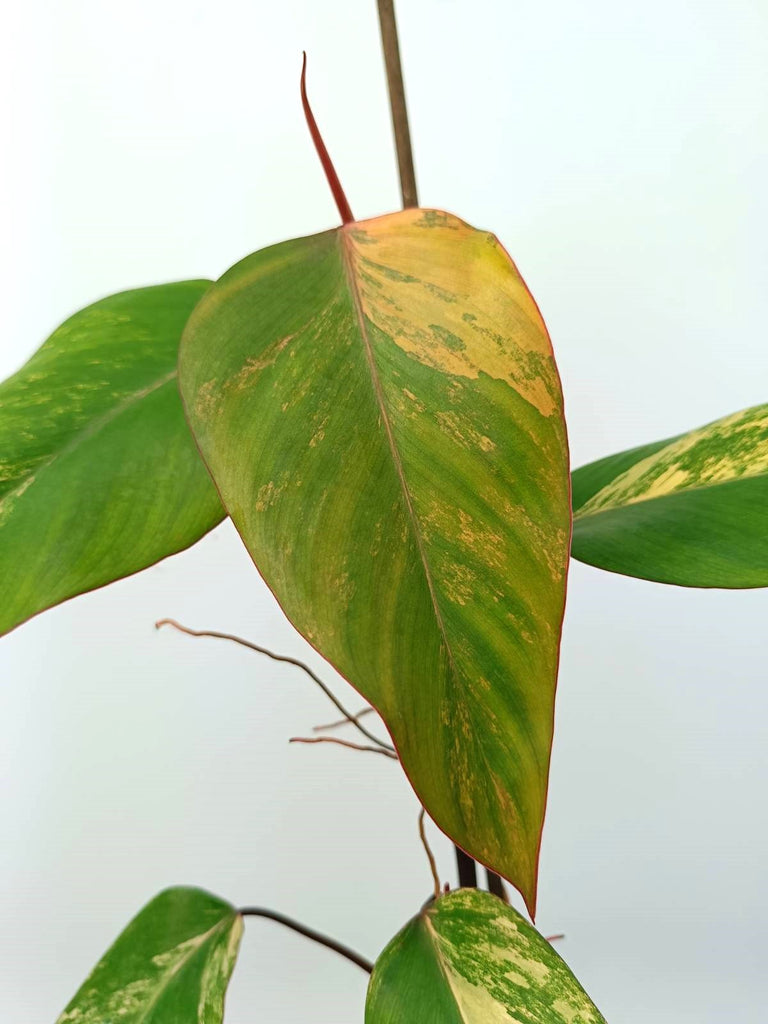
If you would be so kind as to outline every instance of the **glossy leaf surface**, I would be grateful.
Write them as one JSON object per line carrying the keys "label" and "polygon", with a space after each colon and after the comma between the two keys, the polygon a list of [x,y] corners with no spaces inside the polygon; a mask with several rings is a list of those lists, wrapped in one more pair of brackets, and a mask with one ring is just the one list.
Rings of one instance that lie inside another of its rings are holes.
{"label": "glossy leaf surface", "polygon": [[232,906],[199,889],[178,887],[166,890],[153,899],[124,930],[94,969],[58,1020],[59,1024],[222,1024],[225,992],[235,964],[242,931],[242,919]]}
{"label": "glossy leaf surface", "polygon": [[576,470],[573,475],[574,530],[572,553],[577,559],[610,571],[651,580],[694,587],[746,588],[768,586],[768,405],[760,405],[726,417],[684,435],[612,456]]}
{"label": "glossy leaf surface", "polygon": [[377,960],[369,983],[364,1024],[579,1024],[605,1024],[604,1019],[555,950],[520,914],[489,893],[464,888],[441,897],[423,909],[388,945]]}
{"label": "glossy leaf surface", "polygon": [[209,286],[209,281],[191,281],[119,293],[85,308],[61,325],[21,370],[0,385],[0,634],[33,615],[66,599],[128,575],[192,544],[223,518],[223,510],[187,427],[178,393],[176,365],[181,332],[192,309]]}
{"label": "glossy leaf surface", "polygon": [[382,714],[417,793],[438,825],[471,854],[509,878],[534,906],[538,849],[545,802],[570,525],[567,454],[559,381],[544,323],[518,272],[496,239],[443,212],[411,210],[271,247],[240,262],[207,294],[187,325],[180,352],[180,385],[191,426],[220,493],[257,566],[293,624]]}

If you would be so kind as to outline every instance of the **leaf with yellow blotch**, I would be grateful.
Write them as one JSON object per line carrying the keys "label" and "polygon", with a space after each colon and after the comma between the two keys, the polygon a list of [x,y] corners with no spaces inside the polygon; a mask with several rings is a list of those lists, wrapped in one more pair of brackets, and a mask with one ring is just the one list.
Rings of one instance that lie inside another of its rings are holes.
{"label": "leaf with yellow blotch", "polygon": [[377,959],[369,984],[364,1024],[514,1024],[606,1024],[602,1016],[550,943],[515,911],[493,895],[473,889],[456,890],[425,906],[394,938]]}
{"label": "leaf with yellow blotch", "polygon": [[186,326],[180,350],[179,380],[189,422],[227,510],[264,578],[293,624],[381,713],[416,792],[434,820],[456,843],[517,885],[533,911],[552,734],[553,707],[570,533],[568,457],[559,380],[544,322],[519,273],[495,237],[443,212],[416,209],[357,223],[260,251],[235,266],[208,292]]}
{"label": "leaf with yellow blotch", "polygon": [[725,417],[687,434],[612,456],[576,470],[573,475],[574,528],[573,555],[579,560],[614,572],[660,582],[696,587],[748,588],[768,586],[768,405],[759,405]]}

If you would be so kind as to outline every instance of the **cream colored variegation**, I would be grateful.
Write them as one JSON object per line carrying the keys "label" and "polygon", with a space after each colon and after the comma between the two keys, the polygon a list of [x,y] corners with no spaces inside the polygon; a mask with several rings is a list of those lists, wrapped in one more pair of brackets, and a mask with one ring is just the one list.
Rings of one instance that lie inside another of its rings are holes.
{"label": "cream colored variegation", "polygon": [[399,933],[377,960],[370,983],[366,1009],[366,1024],[605,1024],[604,1019],[555,950],[520,914],[492,895],[472,889],[454,891],[430,904]]}
{"label": "cream colored variegation", "polygon": [[228,904],[200,890],[180,887],[163,891],[134,918],[95,968],[58,1020],[59,1024],[222,1024],[225,992],[235,964],[243,929],[242,917]]}
{"label": "cream colored variegation", "polygon": [[577,469],[573,474],[574,528],[572,542],[572,557],[604,569],[649,580],[685,586],[741,588],[768,587],[768,407],[765,403],[720,419],[683,435],[621,452]]}
{"label": "cream colored variegation", "polygon": [[578,518],[640,502],[653,500],[682,491],[704,488],[761,475],[768,472],[768,405],[759,405],[725,417],[687,434],[637,463],[601,489],[576,512]]}

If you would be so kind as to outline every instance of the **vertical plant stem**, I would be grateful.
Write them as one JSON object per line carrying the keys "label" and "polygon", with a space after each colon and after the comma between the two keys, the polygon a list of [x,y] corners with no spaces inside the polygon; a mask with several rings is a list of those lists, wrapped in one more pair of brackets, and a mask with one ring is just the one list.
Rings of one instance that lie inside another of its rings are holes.
{"label": "vertical plant stem", "polygon": [[489,869],[486,869],[487,882],[489,891],[506,903],[509,903],[509,898],[502,878],[497,874]]}
{"label": "vertical plant stem", "polygon": [[[394,0],[377,0],[382,43],[386,69],[391,113],[398,162],[403,208],[418,207],[418,200],[407,110],[394,5]],[[476,865],[473,859],[457,846],[455,849],[460,887],[477,887]]]}
{"label": "vertical plant stem", "polygon": [[455,848],[459,886],[462,888],[473,887],[477,887],[477,881],[476,864],[474,860],[457,846]]}
{"label": "vertical plant stem", "polygon": [[418,207],[418,200],[410,134],[394,6],[394,0],[378,0],[379,19],[388,86],[391,112],[399,170],[403,208]]}

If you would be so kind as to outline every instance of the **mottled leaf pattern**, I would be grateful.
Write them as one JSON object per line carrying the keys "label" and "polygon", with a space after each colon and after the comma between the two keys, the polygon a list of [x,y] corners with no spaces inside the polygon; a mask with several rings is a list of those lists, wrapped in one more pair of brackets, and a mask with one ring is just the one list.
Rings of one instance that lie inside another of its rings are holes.
{"label": "mottled leaf pattern", "polygon": [[0,385],[0,633],[8,631],[32,615],[73,596],[128,575],[192,544],[221,520],[224,513],[186,425],[177,388],[176,362],[182,329],[192,309],[209,286],[209,281],[191,281],[119,293],[87,307],[62,324],[20,371]]}
{"label": "mottled leaf pattern", "polygon": [[276,246],[252,255],[228,272],[198,306],[185,331],[180,354],[180,383],[190,424],[224,502],[261,572],[293,624],[383,714],[406,772],[435,822],[470,853],[514,882],[533,909],[552,732],[553,706],[570,528],[567,452],[559,381],[543,320],[516,269],[495,237],[440,211],[410,210]]}
{"label": "mottled leaf pattern", "polygon": [[235,964],[242,931],[242,919],[231,905],[199,889],[178,887],[166,890],[153,899],[125,929],[95,968],[58,1020],[57,1024],[222,1024],[225,992]]}
{"label": "mottled leaf pattern", "polygon": [[465,889],[452,892],[427,905],[387,946],[375,964],[368,991],[364,1024],[557,1024],[605,1024],[605,1021],[555,950],[521,915],[493,895],[477,890]]}
{"label": "mottled leaf pattern", "polygon": [[574,515],[573,554],[577,559],[618,573],[685,586],[742,588],[768,586],[768,404],[732,414],[685,435],[616,455],[578,469],[573,473]]}

